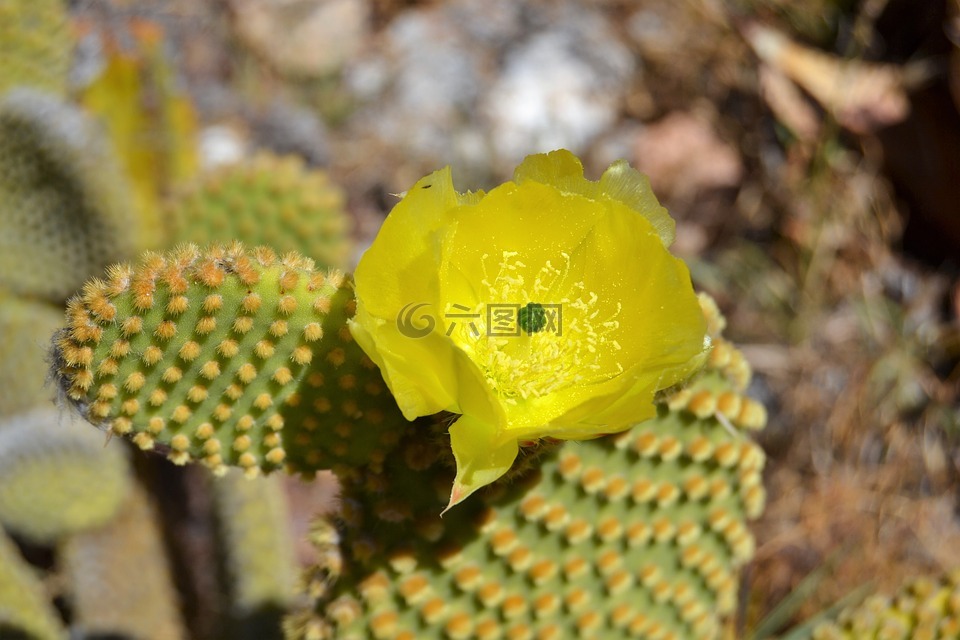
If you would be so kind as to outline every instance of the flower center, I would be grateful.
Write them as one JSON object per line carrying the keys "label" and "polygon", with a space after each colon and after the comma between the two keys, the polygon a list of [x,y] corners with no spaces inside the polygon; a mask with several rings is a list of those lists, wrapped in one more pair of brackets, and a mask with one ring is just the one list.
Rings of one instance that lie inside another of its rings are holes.
{"label": "flower center", "polygon": [[[615,338],[619,325],[620,303],[609,317],[602,317],[597,295],[581,281],[570,282],[570,254],[561,253],[562,266],[558,267],[548,260],[536,273],[518,259],[519,253],[504,251],[498,259],[488,254],[483,255],[482,300],[472,308],[456,305],[447,305],[447,334],[482,370],[487,382],[507,404],[544,396],[574,385],[594,383],[614,376],[624,371],[616,355],[622,348]],[[454,317],[461,319],[470,318],[471,322],[449,321]],[[471,313],[452,313],[451,308],[459,310]]]}
{"label": "flower center", "polygon": [[536,333],[543,330],[547,325],[547,314],[543,305],[538,303],[530,302],[526,306],[519,309],[518,316],[518,323],[520,328],[528,334]]}

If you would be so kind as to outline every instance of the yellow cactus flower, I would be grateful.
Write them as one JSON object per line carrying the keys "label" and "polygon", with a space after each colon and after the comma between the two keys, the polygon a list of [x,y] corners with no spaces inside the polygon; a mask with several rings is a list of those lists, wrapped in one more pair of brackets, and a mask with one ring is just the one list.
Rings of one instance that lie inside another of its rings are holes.
{"label": "yellow cactus flower", "polygon": [[655,415],[654,393],[683,381],[699,369],[709,349],[706,326],[685,264],[667,251],[674,235],[674,222],[652,194],[647,178],[622,161],[612,164],[598,181],[585,180],[581,162],[567,150],[527,157],[515,171],[513,180],[488,192],[456,193],[448,167],[422,178],[394,208],[355,272],[357,312],[350,329],[361,347],[377,364],[407,419],[447,411],[461,415],[449,429],[457,470],[450,507],[506,473],[517,456],[519,443],[540,438],[584,439],[619,431]]}

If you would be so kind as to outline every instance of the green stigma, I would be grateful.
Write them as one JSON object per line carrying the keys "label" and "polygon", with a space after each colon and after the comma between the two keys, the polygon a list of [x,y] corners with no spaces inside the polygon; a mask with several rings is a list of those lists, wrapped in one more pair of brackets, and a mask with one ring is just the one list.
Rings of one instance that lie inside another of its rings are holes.
{"label": "green stigma", "polygon": [[530,302],[519,310],[518,321],[520,328],[529,334],[535,333],[543,330],[547,323],[546,313],[542,304]]}

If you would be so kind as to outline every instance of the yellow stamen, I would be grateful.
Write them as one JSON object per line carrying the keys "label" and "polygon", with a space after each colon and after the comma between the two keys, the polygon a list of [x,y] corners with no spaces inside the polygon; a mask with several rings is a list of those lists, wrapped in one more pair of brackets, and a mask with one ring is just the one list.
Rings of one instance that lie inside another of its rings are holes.
{"label": "yellow stamen", "polygon": [[[609,355],[622,349],[614,336],[619,328],[620,303],[609,318],[601,318],[597,293],[586,291],[583,281],[569,284],[570,254],[560,253],[565,265],[559,269],[548,260],[528,286],[524,273],[531,273],[525,264],[517,260],[518,252],[503,251],[496,277],[491,278],[487,269],[488,254],[483,255],[484,277],[481,283],[486,289],[486,299],[465,313],[462,306],[447,310],[448,332],[459,347],[482,369],[490,386],[508,404],[544,396],[574,385],[590,384],[615,376],[623,371],[622,365],[615,361],[610,365]],[[544,305],[549,313],[545,329],[526,334],[518,324],[518,310],[532,301]],[[512,311],[512,324],[506,329],[498,323],[494,311],[497,305]],[[458,320],[469,315],[473,322]]]}

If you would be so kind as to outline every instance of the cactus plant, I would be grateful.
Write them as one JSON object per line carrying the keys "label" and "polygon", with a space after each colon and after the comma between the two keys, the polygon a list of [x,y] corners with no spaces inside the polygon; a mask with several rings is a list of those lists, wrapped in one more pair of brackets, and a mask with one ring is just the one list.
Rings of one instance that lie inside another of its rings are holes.
{"label": "cactus plant", "polygon": [[[111,269],[106,281],[94,280],[67,307],[69,327],[60,333],[55,351],[55,366],[69,398],[91,422],[107,426],[116,434],[128,435],[144,450],[161,443],[175,463],[198,459],[219,474],[229,465],[241,466],[250,475],[282,468],[304,472],[378,458],[396,439],[396,423],[403,420],[373,365],[353,343],[344,323],[353,310],[350,283],[339,271],[316,272],[311,261],[291,252],[281,257],[264,248],[249,251],[237,242],[229,247],[217,246],[205,252],[190,244],[167,254],[148,254],[137,269],[121,265]],[[364,437],[350,437],[361,428]]]}
{"label": "cactus plant", "polygon": [[344,195],[323,172],[306,168],[300,158],[295,156],[279,157],[263,151],[249,161],[222,167],[199,179],[193,187],[183,190],[169,205],[170,218],[175,228],[173,235],[177,241],[201,244],[239,240],[251,245],[265,244],[280,252],[297,251],[316,260],[320,265],[345,269],[352,256],[353,247],[349,237],[350,220],[343,211]]}
{"label": "cactus plant", "polygon": [[64,94],[67,88],[67,76],[70,66],[73,43],[69,28],[66,3],[61,0],[8,0],[0,4],[0,97],[15,86],[29,86],[56,94]]}
{"label": "cactus plant", "polygon": [[221,532],[223,561],[226,571],[228,589],[230,638],[264,640],[277,634],[281,616],[291,606],[295,593],[296,565],[293,551],[293,540],[289,529],[286,499],[280,477],[275,475],[248,480],[239,470],[233,469],[222,477],[213,479],[211,486],[216,517]]}
{"label": "cactus plant", "polygon": [[[390,379],[394,393],[405,394],[405,413],[423,418],[407,423],[375,365],[351,339],[393,326],[369,315],[347,326],[357,307],[349,281],[337,271],[316,273],[313,262],[291,252],[279,258],[268,249],[247,250],[239,243],[202,250],[188,244],[166,254],[147,254],[138,267],[116,266],[67,304],[68,327],[57,335],[53,366],[67,397],[90,421],[133,439],[142,449],[162,448],[176,464],[199,459],[221,476],[232,465],[255,477],[260,471],[334,469],[341,483],[341,513],[316,523],[312,536],[322,561],[308,571],[303,582],[313,607],[287,618],[289,638],[605,638],[630,635],[660,639],[715,638],[735,603],[738,567],[753,554],[753,539],[745,523],[761,511],[765,496],[759,479],[765,457],[744,431],[762,428],[767,418],[761,406],[744,395],[751,371],[740,353],[722,338],[723,321],[711,300],[694,297],[684,268],[665,251],[671,225],[637,221],[622,183],[647,188],[623,163],[592,191],[581,177],[583,216],[605,217],[609,204],[675,269],[649,293],[651,303],[678,290],[693,307],[683,328],[650,325],[664,337],[664,359],[613,361],[609,375],[632,394],[633,404],[613,400],[585,382],[583,393],[599,396],[570,418],[582,431],[505,436],[519,449],[510,468],[482,481],[476,499],[452,498],[461,470],[450,424],[466,415],[415,411],[416,385],[436,382],[408,355],[379,344],[375,356],[404,366],[404,376]],[[633,407],[641,424],[615,435],[565,445],[559,438],[603,435],[606,419],[591,419],[585,407],[594,405],[621,418]],[[579,165],[568,153],[529,159],[525,181],[557,178],[540,164],[562,161],[573,174]],[[598,333],[580,325],[582,347],[618,351],[623,345],[599,343]],[[594,370],[573,352],[563,363],[575,382]],[[477,401],[476,388],[463,383],[448,406]],[[434,345],[403,334],[396,344],[417,353]],[[532,408],[555,399],[539,387],[525,398]],[[365,303],[377,305],[376,294],[397,297],[395,288],[372,286]],[[472,449],[470,465],[486,464],[485,442]],[[682,334],[683,350],[670,350],[675,330]],[[546,386],[549,359],[536,371]],[[707,369],[692,380],[678,384],[705,363]],[[537,279],[538,293],[547,295],[551,287]],[[479,203],[483,194],[469,194],[464,203]],[[421,200],[432,183],[414,190]],[[611,320],[603,325],[611,332],[622,325]],[[452,199],[450,189],[440,189],[437,197]],[[551,198],[569,197],[560,187]],[[575,307],[587,314],[591,302]],[[507,284],[524,285],[519,275]]]}
{"label": "cactus plant", "polygon": [[129,466],[124,449],[119,442],[104,444],[104,438],[77,419],[59,413],[52,405],[4,419],[0,432],[0,524],[36,543],[49,543],[71,533],[98,526],[112,518],[125,498],[129,483]]}
{"label": "cactus plant", "polygon": [[61,324],[63,316],[62,309],[44,301],[25,299],[0,290],[0,382],[0,417],[8,416],[34,407],[53,397],[53,388],[46,386],[48,370],[46,359],[50,337]]}
{"label": "cactus plant", "polygon": [[77,109],[50,96],[29,89],[15,89],[0,102],[0,226],[5,230],[0,236],[0,285],[16,293],[60,303],[106,266],[136,255],[140,223],[131,206],[131,198],[114,159],[96,127]]}
{"label": "cactus plant", "polygon": [[810,637],[814,640],[879,640],[907,638],[916,639],[946,639],[960,637],[960,571],[954,571],[938,579],[919,578],[904,586],[892,597],[877,595],[870,596],[863,602],[844,609],[834,621],[823,622],[814,626]]}
{"label": "cactus plant", "polygon": [[67,634],[60,622],[57,614],[44,591],[43,585],[33,570],[21,557],[14,542],[0,528],[0,637],[4,638],[30,640],[66,640]]}
{"label": "cactus plant", "polygon": [[150,498],[140,486],[135,484],[115,517],[101,527],[71,536],[64,541],[61,550],[66,576],[69,581],[75,628],[86,637],[114,637],[147,638],[154,640],[182,640],[187,638],[168,565],[160,525]]}

